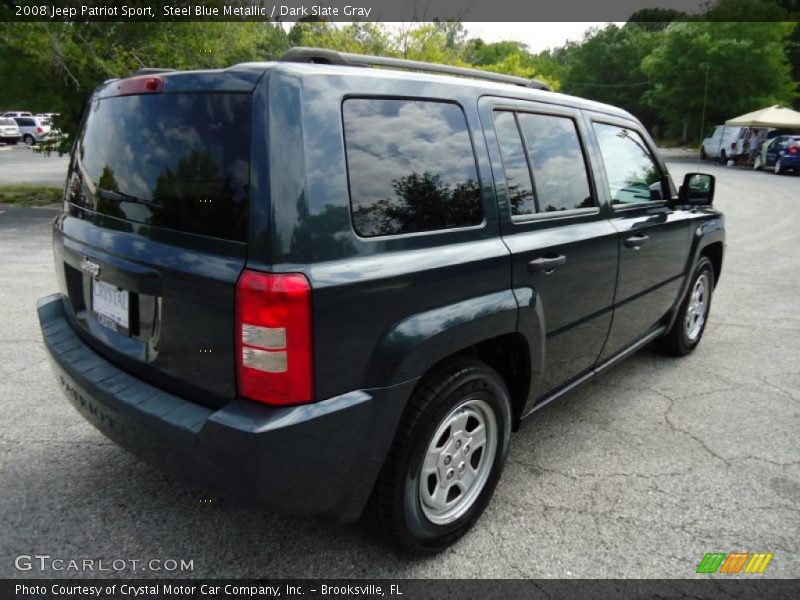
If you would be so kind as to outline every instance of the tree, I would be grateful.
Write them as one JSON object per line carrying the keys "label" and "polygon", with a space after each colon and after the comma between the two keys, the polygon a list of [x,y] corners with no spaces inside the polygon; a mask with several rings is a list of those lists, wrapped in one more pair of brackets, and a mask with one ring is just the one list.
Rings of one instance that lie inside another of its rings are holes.
{"label": "tree", "polygon": [[564,92],[619,106],[629,111],[651,127],[656,123],[658,115],[654,109],[642,100],[642,94],[648,89],[649,83],[641,67],[642,62],[654,49],[664,34],[660,32],[651,32],[639,27],[620,27],[610,25],[604,28],[592,30],[586,34],[582,43],[565,48],[561,58],[567,66],[560,82]]}
{"label": "tree", "polygon": [[795,26],[789,23],[736,22],[687,22],[673,24],[666,30],[663,40],[643,61],[642,69],[653,84],[643,98],[658,114],[672,125],[672,135],[681,134],[685,141],[689,135],[696,137],[703,133],[699,129],[703,109],[705,80],[707,72],[709,93],[706,102],[706,123],[718,123],[734,116],[776,103],[790,103],[794,97],[794,87],[785,50],[786,40]]}
{"label": "tree", "polygon": [[673,9],[654,8],[640,10],[632,14],[627,21],[626,26],[639,27],[651,32],[662,31],[668,27],[671,23],[687,19],[687,15],[681,11]]}

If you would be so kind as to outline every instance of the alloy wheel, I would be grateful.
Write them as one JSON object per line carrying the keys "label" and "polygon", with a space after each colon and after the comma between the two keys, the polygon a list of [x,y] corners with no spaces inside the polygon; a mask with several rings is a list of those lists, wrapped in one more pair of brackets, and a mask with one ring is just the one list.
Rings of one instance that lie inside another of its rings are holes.
{"label": "alloy wheel", "polygon": [[481,493],[489,477],[495,458],[498,441],[498,426],[494,410],[483,400],[474,396],[468,396],[444,417],[431,439],[423,458],[418,481],[418,496],[423,514],[434,524],[445,525],[453,522],[466,513]]}
{"label": "alloy wheel", "polygon": [[699,337],[706,319],[709,305],[710,285],[708,274],[704,273],[696,280],[692,289],[686,311],[685,320],[685,330],[687,338],[691,343]]}

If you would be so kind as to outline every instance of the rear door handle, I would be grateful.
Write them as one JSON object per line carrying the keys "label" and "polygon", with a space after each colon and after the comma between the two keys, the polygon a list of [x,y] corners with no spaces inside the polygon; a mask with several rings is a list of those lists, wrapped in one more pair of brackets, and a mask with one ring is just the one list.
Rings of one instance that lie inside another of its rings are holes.
{"label": "rear door handle", "polygon": [[624,245],[629,248],[638,249],[650,239],[648,235],[642,234],[637,234],[624,240]]}
{"label": "rear door handle", "polygon": [[529,272],[534,273],[540,272],[551,273],[555,268],[566,264],[566,257],[563,255],[557,255],[555,256],[547,256],[538,258],[530,261],[527,267]]}

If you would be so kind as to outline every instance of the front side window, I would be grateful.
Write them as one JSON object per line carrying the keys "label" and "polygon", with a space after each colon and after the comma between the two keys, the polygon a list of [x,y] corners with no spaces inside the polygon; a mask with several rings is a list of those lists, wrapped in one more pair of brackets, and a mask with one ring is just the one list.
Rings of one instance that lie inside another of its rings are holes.
{"label": "front side window", "polygon": [[368,237],[439,230],[478,225],[483,222],[482,198],[475,157],[464,113],[456,104],[443,102],[389,99],[355,99],[347,99],[343,105],[343,115],[346,153],[354,227],[359,236]]}
{"label": "front side window", "polygon": [[600,148],[607,177],[612,204],[633,204],[663,199],[662,182],[662,174],[640,134],[628,128],[602,123],[594,123],[594,128]]}
{"label": "front side window", "polygon": [[518,113],[519,121],[530,159],[535,183],[538,203],[540,212],[554,212],[595,207],[589,183],[586,166],[576,125],[572,118],[550,115],[527,113]]}

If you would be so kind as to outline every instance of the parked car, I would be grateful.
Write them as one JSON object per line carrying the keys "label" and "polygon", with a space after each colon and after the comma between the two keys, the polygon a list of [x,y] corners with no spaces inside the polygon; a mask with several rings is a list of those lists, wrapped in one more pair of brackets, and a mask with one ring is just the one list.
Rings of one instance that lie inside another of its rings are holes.
{"label": "parked car", "polygon": [[16,145],[21,138],[22,135],[14,119],[10,118],[0,117],[0,142]]}
{"label": "parked car", "polygon": [[29,112],[21,111],[9,111],[2,114],[3,117],[12,117],[10,118],[19,117],[29,117],[33,115]]}
{"label": "parked car", "polygon": [[22,134],[22,139],[27,145],[31,146],[44,141],[49,140],[52,136],[50,120],[42,117],[34,117],[15,117],[15,120]]}
{"label": "parked car", "polygon": [[765,142],[755,160],[754,169],[767,168],[772,168],[775,174],[779,174],[785,171],[791,170],[796,174],[800,173],[800,135],[782,135]]}
{"label": "parked car", "polygon": [[486,507],[501,474],[511,438],[521,421],[652,341],[678,357],[693,352],[702,337],[723,259],[724,217],[712,207],[714,178],[690,173],[678,192],[642,123],[620,108],[550,92],[545,85],[518,77],[425,64],[434,74],[358,66],[418,68],[420,63],[296,48],[278,62],[244,64],[194,77],[185,73],[151,74],[107,82],[94,92],[73,150],[65,188],[64,210],[53,223],[57,293],[38,302],[43,337],[61,389],[80,414],[119,445],[163,469],[237,493],[274,511],[324,515],[346,522],[364,515],[384,534],[411,552],[434,552],[452,543],[472,526]]}
{"label": "parked car", "polygon": [[702,140],[700,152],[701,159],[717,159],[724,162],[743,152],[742,147],[742,141],[747,131],[747,128],[741,127],[727,127],[723,125],[717,125],[711,135]]}

